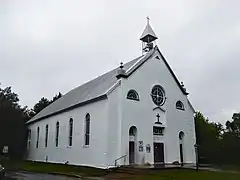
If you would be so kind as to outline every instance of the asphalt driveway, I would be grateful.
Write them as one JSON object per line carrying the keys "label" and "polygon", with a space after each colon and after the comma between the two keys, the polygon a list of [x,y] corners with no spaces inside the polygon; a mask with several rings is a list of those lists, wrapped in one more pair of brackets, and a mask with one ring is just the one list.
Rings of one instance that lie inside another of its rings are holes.
{"label": "asphalt driveway", "polygon": [[44,174],[35,173],[19,172],[7,172],[6,176],[6,180],[77,180],[77,179],[79,180],[79,178],[75,178],[63,176],[56,175]]}

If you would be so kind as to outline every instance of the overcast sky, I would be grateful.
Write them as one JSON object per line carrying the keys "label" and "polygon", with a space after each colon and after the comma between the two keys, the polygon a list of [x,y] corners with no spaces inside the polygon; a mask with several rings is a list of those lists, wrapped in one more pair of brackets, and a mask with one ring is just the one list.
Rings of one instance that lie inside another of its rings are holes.
{"label": "overcast sky", "polygon": [[240,111],[240,19],[240,1],[236,0],[134,0],[104,0],[0,0],[0,80],[2,87],[12,86],[14,92],[18,93],[22,104],[31,107],[42,97],[52,98],[58,92],[66,93],[73,88],[119,65],[120,61],[127,62],[141,54],[141,45],[139,38],[144,29],[146,22],[146,16],[150,16],[150,24],[159,38],[157,44],[180,81],[183,81],[189,93],[189,98],[195,109],[204,113],[210,120],[223,122],[231,117],[233,112]]}

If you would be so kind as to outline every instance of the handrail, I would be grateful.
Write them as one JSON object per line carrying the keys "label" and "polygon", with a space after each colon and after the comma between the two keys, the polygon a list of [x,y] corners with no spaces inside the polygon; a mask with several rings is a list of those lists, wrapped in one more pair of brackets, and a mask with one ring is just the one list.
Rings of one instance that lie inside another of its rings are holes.
{"label": "handrail", "polygon": [[126,154],[120,157],[115,160],[115,166],[117,166],[117,161],[123,158],[124,158],[124,166],[125,164],[127,154]]}

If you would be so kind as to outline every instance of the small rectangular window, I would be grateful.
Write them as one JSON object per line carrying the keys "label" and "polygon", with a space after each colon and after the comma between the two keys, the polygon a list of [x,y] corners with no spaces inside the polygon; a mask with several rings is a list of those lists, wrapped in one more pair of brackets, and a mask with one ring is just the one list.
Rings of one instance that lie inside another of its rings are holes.
{"label": "small rectangular window", "polygon": [[154,125],[153,130],[153,135],[163,135],[163,128],[161,127],[155,127]]}

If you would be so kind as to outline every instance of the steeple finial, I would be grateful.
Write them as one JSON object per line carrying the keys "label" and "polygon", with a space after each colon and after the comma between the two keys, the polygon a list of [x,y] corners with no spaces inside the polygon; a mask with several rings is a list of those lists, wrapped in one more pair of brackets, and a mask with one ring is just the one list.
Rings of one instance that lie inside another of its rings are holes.
{"label": "steeple finial", "polygon": [[147,18],[147,24],[149,24],[150,19],[148,15],[146,18]]}
{"label": "steeple finial", "polygon": [[123,67],[123,62],[120,62],[120,68],[123,69],[124,65]]}
{"label": "steeple finial", "polygon": [[143,53],[146,52],[150,51],[152,48],[153,50],[154,44],[153,42],[157,39],[158,39],[158,38],[151,27],[149,22],[150,20],[149,16],[145,17],[147,18],[147,24],[145,28],[143,33],[142,34],[140,39],[142,42],[142,47]]}
{"label": "steeple finial", "polygon": [[187,92],[183,82],[181,82],[181,85],[184,91]]}
{"label": "steeple finial", "polygon": [[158,39],[158,38],[151,27],[149,22],[150,20],[149,16],[147,16],[147,24],[144,30],[144,31],[141,36],[140,40],[144,42],[149,43],[157,39]]}
{"label": "steeple finial", "polygon": [[117,71],[117,75],[116,76],[118,79],[125,76],[126,71],[125,71],[123,62],[120,62],[120,65]]}

